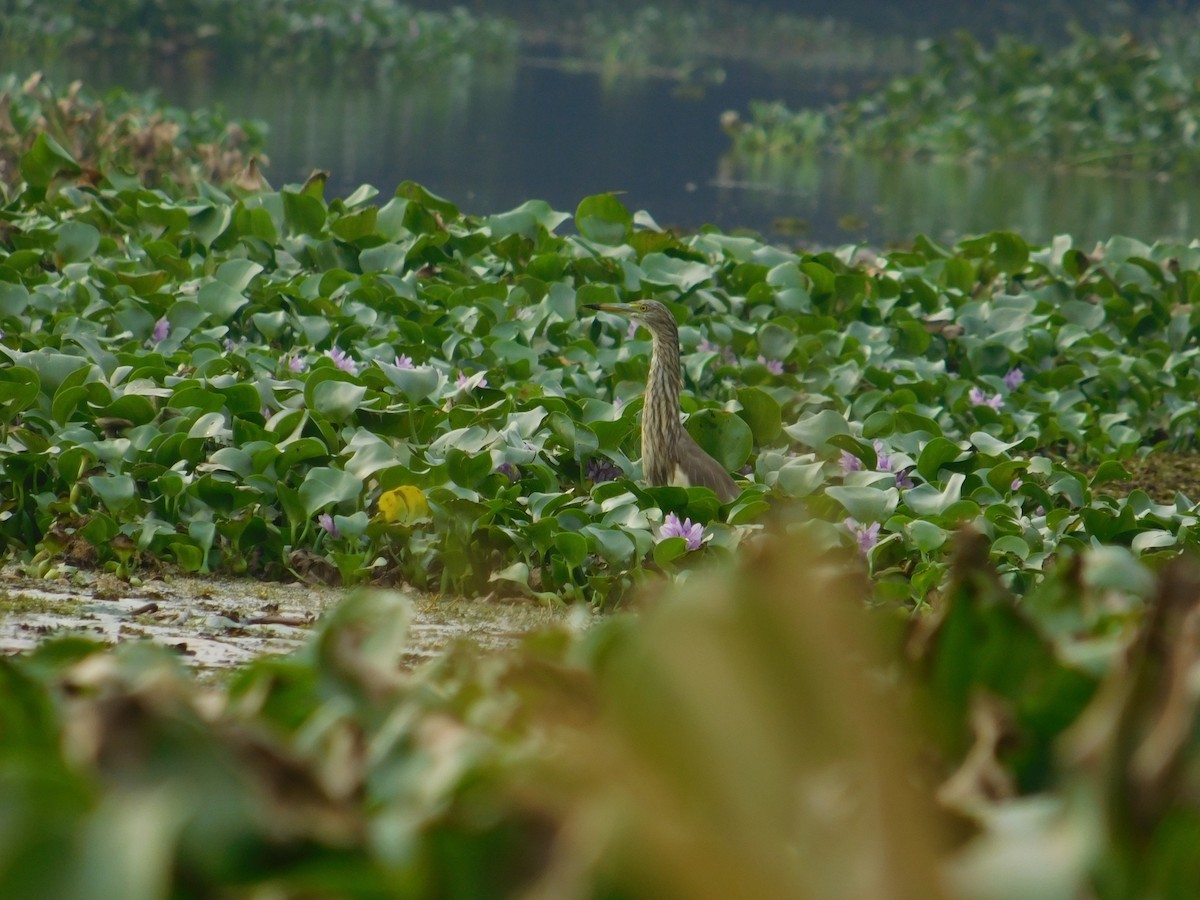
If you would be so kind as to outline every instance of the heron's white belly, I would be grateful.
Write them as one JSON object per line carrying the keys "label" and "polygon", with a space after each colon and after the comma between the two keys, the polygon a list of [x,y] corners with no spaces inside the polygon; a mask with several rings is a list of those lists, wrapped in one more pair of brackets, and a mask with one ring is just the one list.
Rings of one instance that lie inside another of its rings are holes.
{"label": "heron's white belly", "polygon": [[690,487],[690,482],[687,476],[680,466],[676,463],[672,476],[671,483],[673,486]]}

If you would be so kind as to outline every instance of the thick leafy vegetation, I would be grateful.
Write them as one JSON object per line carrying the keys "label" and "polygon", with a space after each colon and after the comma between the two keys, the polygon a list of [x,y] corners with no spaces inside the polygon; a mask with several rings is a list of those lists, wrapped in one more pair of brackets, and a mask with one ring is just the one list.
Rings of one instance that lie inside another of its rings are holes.
{"label": "thick leafy vegetation", "polygon": [[815,564],[799,542],[761,545],[749,565],[694,581],[637,618],[614,615],[581,634],[553,632],[533,636],[520,649],[486,652],[463,644],[410,674],[401,667],[410,606],[392,594],[351,597],[330,612],[307,647],[293,656],[255,661],[222,686],[199,686],[169,650],[144,642],[115,648],[77,639],[51,641],[25,657],[0,659],[0,820],[9,836],[0,847],[0,888],[6,898],[221,896],[456,897],[879,897],[1192,897],[1200,886],[1193,847],[1200,834],[1200,808],[1190,784],[1198,756],[1191,677],[1199,580],[1183,566],[1146,585],[1149,603],[1112,590],[1125,578],[1146,576],[1132,560],[1113,567],[1098,550],[1070,556],[1018,604],[988,571],[986,539],[965,540],[938,617],[925,617],[913,632],[876,643],[869,636],[896,630],[888,611],[863,612],[860,590],[833,566]]}
{"label": "thick leafy vegetation", "polygon": [[432,65],[442,66],[510,59],[516,49],[516,31],[509,22],[493,17],[477,17],[459,6],[447,12],[420,9],[390,0],[307,0],[301,4],[284,0],[194,0],[166,5],[152,0],[121,0],[101,6],[76,0],[55,3],[52,10],[29,0],[0,1],[0,44],[9,54],[37,54],[135,52],[176,60],[186,52],[194,59],[213,58],[225,66],[263,66],[326,75],[333,69],[341,76],[412,74]]}
{"label": "thick leafy vegetation", "polygon": [[530,48],[549,43],[559,49],[568,64],[583,62],[597,66],[605,76],[622,78],[667,75],[684,78],[724,80],[723,66],[747,62],[763,70],[797,69],[826,71],[895,70],[908,67],[912,55],[908,41],[888,30],[857,27],[842,19],[821,19],[736,3],[705,2],[681,4],[643,5],[624,8],[617,4],[598,5],[578,15],[563,16],[560,6],[544,12],[538,23],[523,22],[522,35]]}
{"label": "thick leafy vegetation", "polygon": [[1051,161],[1056,165],[1109,170],[1196,171],[1200,167],[1199,100],[1194,28],[1174,20],[1162,26],[1156,41],[1140,41],[1126,32],[1108,37],[1082,33],[1060,50],[1045,50],[1012,37],[1000,37],[990,49],[966,32],[926,45],[918,73],[893,79],[883,90],[827,110],[790,111],[778,103],[754,104],[748,123],[731,113],[723,119],[737,150],[749,153],[803,152],[825,147],[894,155],[926,155],[954,159],[990,158]]}
{"label": "thick leafy vegetation", "polygon": [[[502,591],[601,605],[625,598],[651,567],[677,572],[682,587],[639,617],[611,616],[586,631],[535,634],[517,651],[457,647],[411,674],[402,665],[410,606],[393,594],[357,595],[331,610],[303,652],[251,664],[220,685],[199,685],[168,648],[59,639],[0,666],[0,893],[6,897],[310,896],[963,897],[1194,896],[1200,888],[1194,636],[1200,580],[1185,564],[1158,562],[1195,543],[1196,501],[1161,484],[1118,495],[1127,462],[1196,448],[1200,249],[1115,238],[1085,252],[1065,237],[1039,248],[1006,231],[889,253],[795,252],[712,230],[680,238],[606,194],[584,199],[571,217],[535,200],[507,212],[475,217],[413,183],[326,200],[321,176],[278,190],[148,188],[113,158],[84,173],[72,150],[43,132],[24,149],[0,209],[0,550],[37,574],[96,564],[130,576],[141,562],[208,570],[404,581],[463,592]],[[689,429],[747,485],[726,507],[703,489],[647,488],[637,480],[637,420],[650,349],[645,335],[585,305],[639,297],[662,299],[680,316]],[[936,607],[932,616],[895,617],[895,604]],[[747,562],[694,573],[740,548]],[[819,553],[840,546],[850,568]],[[952,555],[949,534],[970,524]]]}
{"label": "thick leafy vegetation", "polygon": [[198,183],[207,182],[230,188],[257,189],[264,186],[256,166],[264,145],[263,127],[257,123],[227,120],[220,112],[186,110],[162,103],[152,96],[136,96],[123,91],[112,91],[102,100],[92,99],[78,82],[64,92],[56,90],[37,73],[23,82],[11,75],[0,78],[0,180],[12,187],[22,180],[43,181],[60,166],[77,166],[85,176],[98,180],[106,172],[111,182],[167,188],[174,193],[195,194]]}
{"label": "thick leafy vegetation", "polygon": [[195,0],[166,7],[151,0],[121,0],[101,8],[78,0],[55,3],[53,13],[28,0],[0,0],[0,48],[26,59],[71,52],[100,55],[133,50],[170,59],[185,51],[194,59],[215,60],[228,67],[267,66],[304,76],[336,70],[337,78],[419,76],[480,65],[513,65],[520,45],[535,52],[552,47],[554,58],[568,66],[596,66],[613,77],[692,76],[698,72],[720,79],[722,63],[751,60],[765,68],[826,66],[837,69],[897,69],[911,58],[905,41],[891,32],[855,27],[843,21],[765,12],[737,2],[671,3],[620,9],[606,4],[584,8],[522,3],[500,13],[475,14],[460,6],[442,12],[388,0],[307,0],[303,4],[281,0]]}
{"label": "thick leafy vegetation", "polygon": [[[557,233],[570,218],[535,200],[494,216],[472,217],[413,183],[380,202],[372,187],[326,202],[319,175],[304,185],[234,199],[208,187],[187,201],[142,188],[63,181],[77,168],[63,148],[43,136],[21,160],[22,182],[6,201],[0,262],[0,543],[40,572],[86,561],[128,572],[140,561],[167,560],[186,568],[283,575],[336,568],[345,581],[387,577],[466,594],[498,589],[603,605],[620,599],[650,565],[669,568],[734,550],[771,506],[801,505],[815,546],[858,548],[889,597],[919,604],[945,579],[944,545],[952,528],[969,521],[992,539],[991,554],[1011,586],[1026,587],[1057,552],[1102,542],[1140,554],[1172,554],[1193,543],[1197,502],[1182,493],[1111,495],[1101,486],[1127,475],[1117,459],[1195,443],[1200,249],[1115,238],[1086,255],[1065,237],[1039,250],[1012,233],[984,235],[945,249],[921,238],[913,249],[874,259],[848,252],[795,253],[714,230],[680,239],[604,194],[580,202],[573,236]],[[664,299],[681,318],[689,430],[728,467],[747,474],[743,496],[723,509],[707,489],[647,488],[638,483],[637,423],[650,349],[646,335],[583,305],[646,296]]]}

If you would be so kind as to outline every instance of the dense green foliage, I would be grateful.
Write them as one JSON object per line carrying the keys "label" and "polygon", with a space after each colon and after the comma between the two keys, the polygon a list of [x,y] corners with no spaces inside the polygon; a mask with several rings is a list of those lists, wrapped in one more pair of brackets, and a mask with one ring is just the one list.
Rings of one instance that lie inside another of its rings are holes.
{"label": "dense green foliage", "polygon": [[837,567],[815,565],[798,542],[763,549],[740,571],[706,571],[638,617],[609,617],[582,634],[567,630],[533,635],[517,650],[487,651],[461,644],[411,674],[401,668],[411,607],[396,594],[353,596],[331,610],[306,648],[289,657],[256,661],[219,686],[199,686],[168,649],[144,642],[116,647],[75,639],[49,641],[25,657],[0,659],[0,892],[11,900],[184,896],[551,897],[947,897],[1141,898],[1194,895],[1200,884],[1193,847],[1200,834],[1200,809],[1191,783],[1200,748],[1193,728],[1195,697],[1186,685],[1197,658],[1192,641],[1200,582],[1179,568],[1158,586],[1137,563],[1094,550],[1066,560],[1017,605],[985,567],[986,541],[964,543],[939,617],[875,646],[869,636],[896,630],[884,610],[867,616]]}
{"label": "dense green foliage", "polygon": [[[497,652],[460,644],[412,673],[403,664],[411,605],[397,594],[359,594],[331,609],[302,652],[252,663],[219,683],[199,684],[167,647],[57,639],[0,663],[0,889],[4,898],[507,896],[582,897],[1184,897],[1200,892],[1195,669],[1200,576],[1172,556],[1196,544],[1197,500],[1161,486],[1118,493],[1126,462],[1195,447],[1200,408],[1200,247],[1112,239],[1085,252],[1066,237],[1040,248],[1007,231],[891,252],[800,252],[713,230],[680,237],[605,194],[582,199],[572,217],[534,199],[508,212],[472,216],[414,183],[326,199],[323,174],[276,191],[212,186],[189,155],[148,187],[118,140],[81,159],[59,124],[25,126],[13,177],[0,182],[0,555],[41,576],[94,564],[128,577],[143,566],[382,581],[604,606],[639,597],[646,613],[591,621],[581,605],[568,627]],[[722,507],[706,489],[648,488],[638,480],[637,421],[650,350],[646,335],[586,304],[659,298],[680,317],[689,430],[745,483],[742,497]],[[26,124],[62,106],[9,91]],[[664,528],[669,514],[701,527],[699,549],[686,537]],[[184,130],[219,139],[201,117]]]}
{"label": "dense green foliage", "polygon": [[[188,569],[285,574],[333,564],[345,580],[400,577],[419,585],[476,594],[493,584],[551,599],[614,603],[652,566],[692,564],[684,536],[661,540],[668,513],[705,526],[704,556],[732,552],[769,507],[803,502],[815,546],[859,546],[886,595],[919,604],[945,579],[944,544],[951,529],[970,521],[993,539],[992,555],[1012,585],[1027,586],[1054,553],[1099,542],[1164,555],[1193,544],[1196,501],[1185,495],[1113,497],[1098,487],[1125,474],[1117,459],[1163,447],[1192,448],[1198,415],[1200,249],[1113,239],[1088,257],[1065,238],[1041,250],[1003,232],[941,248],[926,240],[882,258],[796,253],[713,231],[677,238],[605,194],[583,200],[574,214],[577,236],[556,233],[569,217],[536,200],[504,213],[478,218],[410,183],[380,205],[371,187],[327,203],[322,182],[233,199],[209,187],[189,201],[107,180],[92,188],[62,181],[77,166],[45,136],[21,160],[25,181],[6,202],[0,265],[0,478],[0,543],[43,572],[65,553],[127,571],[141,559],[169,560]],[[648,296],[664,299],[681,318],[689,430],[729,468],[752,474],[740,500],[722,508],[708,490],[639,486],[637,422],[650,348],[645,336],[584,304]]]}
{"label": "dense green foliage", "polygon": [[447,12],[423,10],[391,0],[194,0],[166,3],[155,0],[123,0],[102,4],[69,0],[48,5],[30,0],[1,0],[0,5],[0,47],[16,54],[77,52],[100,53],[113,50],[176,57],[185,52],[212,54],[226,65],[269,65],[322,77],[419,72],[425,66],[509,59],[516,49],[516,32],[508,22],[492,17],[475,17],[458,6]]}
{"label": "dense green foliage", "polygon": [[632,77],[669,73],[677,76],[722,78],[724,65],[748,62],[763,70],[789,69],[810,71],[883,70],[892,71],[909,66],[912,56],[910,43],[894,34],[854,27],[843,20],[802,16],[787,12],[769,12],[739,3],[698,3],[679,8],[669,5],[641,5],[635,10],[623,10],[606,5],[588,9],[575,18],[551,14],[541,29],[528,22],[522,32],[528,44],[555,44],[567,59],[596,63],[607,76]]}
{"label": "dense green foliage", "polygon": [[0,0],[0,46],[23,58],[72,50],[103,58],[132,50],[169,59],[187,51],[195,58],[219,59],[224,66],[274,66],[292,73],[335,72],[338,77],[430,74],[452,65],[513,63],[520,43],[536,52],[548,46],[568,65],[598,65],[608,74],[627,78],[666,74],[687,78],[699,71],[719,79],[721,63],[745,59],[767,68],[899,68],[911,57],[907,42],[888,33],[878,34],[834,20],[764,12],[739,3],[640,6],[636,11],[621,11],[602,4],[578,11],[555,5],[532,14],[528,8],[497,15],[485,8],[474,14],[457,5],[448,11],[385,0],[302,0],[194,0],[166,5],[148,0],[126,0],[101,7],[85,2],[57,2],[49,15],[45,5],[21,0]]}
{"label": "dense green foliage", "polygon": [[892,155],[928,155],[956,159],[994,158],[1047,160],[1055,165],[1118,170],[1195,171],[1200,165],[1200,97],[1194,27],[1188,21],[1167,21],[1157,41],[1142,41],[1125,34],[1104,37],[1080,32],[1069,46],[1047,51],[1012,37],[1001,37],[991,48],[966,33],[927,44],[918,73],[893,79],[883,90],[826,110],[789,111],[778,103],[755,104],[748,123],[731,114],[725,121],[739,151],[754,153],[800,152],[826,147]]}

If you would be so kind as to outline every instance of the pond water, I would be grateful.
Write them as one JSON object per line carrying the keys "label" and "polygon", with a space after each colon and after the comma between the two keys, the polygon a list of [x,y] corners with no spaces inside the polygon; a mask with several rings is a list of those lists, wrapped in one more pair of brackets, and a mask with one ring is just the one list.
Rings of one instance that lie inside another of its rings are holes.
{"label": "pond water", "polygon": [[750,67],[728,68],[724,83],[692,89],[661,79],[606,81],[596,74],[565,71],[544,61],[528,60],[516,67],[481,74],[468,69],[389,84],[301,83],[271,75],[233,79],[194,67],[147,75],[64,68],[58,77],[82,77],[89,86],[157,87],[167,100],[186,105],[222,104],[233,116],[263,119],[270,126],[267,177],[274,185],[303,180],[313,167],[330,170],[330,191],[342,195],[367,182],[388,194],[400,180],[414,179],[473,213],[497,212],[538,197],[568,212],[587,194],[618,190],[629,208],[646,208],[660,224],[693,229],[710,222],[724,229],[748,228],[779,240],[823,245],[860,241],[881,245],[907,241],[920,232],[941,240],[997,228],[1012,228],[1038,243],[1065,232],[1086,243],[1120,232],[1144,239],[1190,239],[1200,223],[1200,180],[1085,175],[1046,168],[981,166],[839,157],[802,160],[775,159],[750,165],[734,160],[717,118],[727,108],[745,112],[751,99],[781,99],[793,106],[824,104],[871,84],[859,74],[767,73]]}

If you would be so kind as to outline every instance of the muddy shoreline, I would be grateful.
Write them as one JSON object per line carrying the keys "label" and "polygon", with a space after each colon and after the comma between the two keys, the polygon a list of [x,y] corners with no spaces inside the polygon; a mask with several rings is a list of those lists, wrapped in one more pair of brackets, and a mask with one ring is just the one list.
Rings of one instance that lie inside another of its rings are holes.
{"label": "muddy shoreline", "polygon": [[[104,573],[79,571],[60,579],[29,578],[11,566],[0,569],[0,655],[24,652],[55,636],[77,635],[113,644],[134,640],[151,640],[176,650],[187,664],[200,671],[228,669],[262,656],[288,653],[302,645],[323,613],[349,595],[348,589],[317,584],[281,583],[217,576],[165,575],[132,584]],[[469,599],[445,597],[406,590],[400,592],[412,600],[414,614],[405,661],[412,666],[434,656],[451,641],[466,639],[488,648],[515,643],[525,634],[581,615],[520,599],[498,598]]]}

